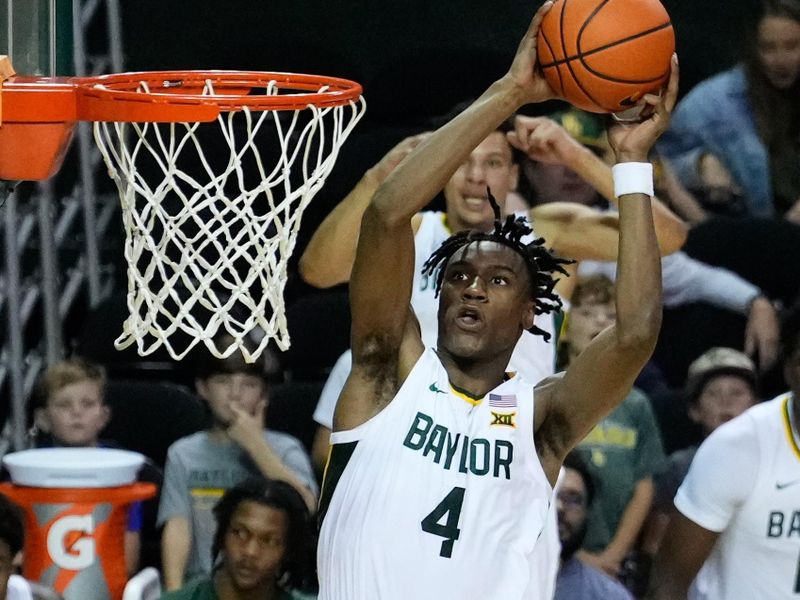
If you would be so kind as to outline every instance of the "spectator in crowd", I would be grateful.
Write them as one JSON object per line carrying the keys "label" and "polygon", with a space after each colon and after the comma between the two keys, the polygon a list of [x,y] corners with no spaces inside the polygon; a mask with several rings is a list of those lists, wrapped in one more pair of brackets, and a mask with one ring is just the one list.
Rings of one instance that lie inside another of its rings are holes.
{"label": "spectator in crowd", "polygon": [[[730,348],[717,347],[708,351],[694,361],[689,368],[686,395],[689,418],[700,427],[703,440],[721,425],[738,416],[758,402],[756,369],[754,363],[744,354]],[[667,469],[656,477],[656,487],[654,503],[643,545],[647,554],[653,557],[668,525],[675,495],[686,475],[699,445],[693,445],[676,451],[669,456]]]}
{"label": "spectator in crowd", "polygon": [[62,600],[60,595],[50,589],[29,581],[15,573],[15,566],[18,558],[23,549],[24,539],[24,521],[20,509],[4,496],[0,495],[0,600]]}
{"label": "spectator in crowd", "polygon": [[165,594],[162,600],[310,600],[316,597],[298,591],[314,586],[315,575],[314,570],[315,551],[313,540],[311,519],[303,500],[292,486],[282,481],[259,479],[246,480],[227,490],[213,510],[217,526],[212,548],[214,567],[211,575],[197,579],[176,591]]}
{"label": "spectator in crowd", "polygon": [[[114,442],[100,439],[100,435],[112,415],[105,399],[106,372],[103,367],[78,357],[74,357],[54,364],[43,373],[38,384],[37,405],[34,411],[34,429],[33,442],[36,447],[117,447]],[[129,575],[137,572],[139,564],[143,515],[142,502],[131,504],[124,543],[126,569]]]}
{"label": "spectator in crowd", "polygon": [[[212,568],[211,550],[215,527],[211,509],[226,490],[249,477],[259,475],[271,480],[285,481],[298,492],[310,510],[315,506],[317,486],[308,455],[298,440],[287,434],[265,429],[265,414],[269,398],[268,382],[277,369],[277,359],[268,349],[259,361],[247,364],[238,352],[225,359],[218,359],[205,352],[197,362],[196,391],[205,400],[213,421],[209,429],[178,440],[169,448],[157,521],[164,526],[162,537],[162,558],[165,586],[170,591],[180,588],[184,583],[196,577],[210,575]],[[219,338],[216,347],[227,347],[228,341]]]}
{"label": "spectator in crowd", "polygon": [[798,593],[797,564],[800,542],[798,527],[800,499],[800,445],[800,309],[798,305],[787,317],[782,328],[784,373],[790,392],[755,406],[717,429],[702,443],[674,500],[677,511],[671,520],[654,565],[650,597],[656,600],[695,598],[713,600],[789,598]]}
{"label": "spectator in crowd", "polygon": [[[577,178],[572,167],[577,161],[564,162],[575,151],[573,147],[577,141],[585,147],[584,154],[590,151],[599,156],[605,154],[607,147],[605,133],[597,117],[575,109],[554,114],[554,118],[517,116],[517,131],[522,130],[534,142],[522,163],[522,190],[529,189],[527,196],[532,204],[553,202],[558,199],[578,201],[601,209],[608,206],[607,199],[614,193],[599,176],[587,170]],[[746,316],[743,347],[749,355],[757,355],[759,371],[764,371],[773,365],[778,351],[778,319],[774,306],[759,288],[731,271],[700,262],[679,251],[662,258],[664,306],[670,308],[701,302]],[[614,262],[589,260],[582,260],[577,268],[580,275],[604,274],[613,280],[616,276]],[[571,294],[569,288],[574,279],[560,282],[559,292],[568,299]],[[658,360],[661,356],[660,348],[668,341],[661,339],[656,354]],[[705,337],[713,337],[713,332],[706,332]],[[702,324],[698,324],[698,330],[702,333]]]}
{"label": "spectator in crowd", "polygon": [[754,20],[754,29],[745,38],[749,43],[744,62],[695,86],[678,105],[670,129],[659,142],[658,149],[674,166],[680,178],[687,186],[704,192],[707,207],[716,206],[729,213],[736,210],[735,205],[740,196],[742,214],[767,218],[778,215],[800,224],[800,2],[796,0],[763,0],[761,16]]}
{"label": "spectator in crowd", "polygon": [[[633,550],[650,509],[654,491],[653,476],[663,468],[664,458],[657,424],[648,399],[643,393],[634,388],[617,408],[593,428],[576,449],[589,468],[597,487],[583,549],[578,556],[585,562],[615,577],[620,574],[623,563]],[[581,278],[576,284],[559,351],[561,365],[565,368],[603,331],[616,322],[616,310],[613,283],[602,275],[589,278]]]}
{"label": "spectator in crowd", "polygon": [[555,489],[559,536],[561,544],[561,561],[557,579],[554,600],[633,600],[629,591],[620,583],[603,572],[576,558],[575,554],[582,547],[588,527],[589,508],[592,504],[595,492],[591,474],[582,459],[574,451],[565,458],[562,471]]}

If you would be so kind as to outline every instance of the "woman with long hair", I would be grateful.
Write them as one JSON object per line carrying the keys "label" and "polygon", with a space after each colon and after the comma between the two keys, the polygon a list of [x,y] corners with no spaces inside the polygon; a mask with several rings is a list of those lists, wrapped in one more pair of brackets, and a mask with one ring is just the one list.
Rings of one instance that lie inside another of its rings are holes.
{"label": "woman with long hair", "polygon": [[727,204],[727,212],[731,212],[731,204],[737,196],[741,197],[740,214],[761,217],[782,215],[800,224],[800,0],[763,0],[761,13],[749,35],[744,61],[734,67],[700,83],[677,105],[670,129],[657,144],[662,156],[669,160],[684,184],[705,196],[708,204]]}

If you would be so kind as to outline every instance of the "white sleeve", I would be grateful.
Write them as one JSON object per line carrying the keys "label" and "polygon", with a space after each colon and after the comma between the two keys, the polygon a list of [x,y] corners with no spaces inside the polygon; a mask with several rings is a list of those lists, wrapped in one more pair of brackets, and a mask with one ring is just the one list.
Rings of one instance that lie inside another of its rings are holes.
{"label": "white sleeve", "polygon": [[323,388],[316,408],[312,417],[316,423],[328,429],[332,430],[333,420],[336,404],[350,372],[352,368],[352,355],[349,349],[341,355],[335,364]]}
{"label": "white sleeve", "polygon": [[692,258],[683,252],[677,252],[662,258],[664,306],[672,307],[694,302],[703,302],[742,314],[746,314],[749,303],[761,293],[759,288],[733,272],[723,268],[710,265]]}
{"label": "white sleeve", "polygon": [[[662,258],[663,302],[665,307],[674,307],[695,302],[703,302],[741,314],[746,315],[750,302],[762,293],[758,287],[733,272],[723,268],[707,264],[692,258],[683,252],[679,251]],[[578,276],[585,276],[602,274],[614,281],[616,277],[616,262],[581,261],[578,267]]]}
{"label": "white sleeve", "polygon": [[692,461],[690,469],[673,502],[680,513],[708,531],[723,532],[739,507],[749,496],[755,485],[759,461],[759,446],[752,418],[746,413],[714,431],[701,445]]}

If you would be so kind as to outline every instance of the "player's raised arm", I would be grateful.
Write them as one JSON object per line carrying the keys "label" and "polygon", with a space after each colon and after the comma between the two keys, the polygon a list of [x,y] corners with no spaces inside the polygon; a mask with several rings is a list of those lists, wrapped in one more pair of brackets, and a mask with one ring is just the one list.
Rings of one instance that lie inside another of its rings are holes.
{"label": "player's raised arm", "polygon": [[421,342],[403,344],[406,331],[412,339],[415,329],[407,327],[413,275],[414,255],[412,217],[438,193],[473,149],[505,119],[526,103],[542,101],[554,97],[552,90],[536,69],[536,37],[542,17],[553,4],[547,1],[535,15],[519,46],[509,72],[489,87],[469,108],[435,132],[409,155],[376,191],[364,213],[350,286],[352,320],[351,341],[354,366],[337,407],[334,428],[338,430],[352,428],[366,421],[391,400],[405,376],[422,351]]}
{"label": "player's raised arm", "polygon": [[651,191],[644,193],[646,187],[652,188],[652,174],[645,178],[647,166],[629,163],[646,163],[648,152],[658,137],[667,127],[670,113],[676,100],[678,77],[677,59],[674,58],[668,88],[661,98],[647,96],[648,100],[656,109],[650,118],[636,125],[617,125],[608,132],[617,163],[615,175],[619,199],[620,233],[616,295],[617,323],[598,335],[581,354],[573,360],[563,377],[544,382],[537,389],[537,407],[536,432],[537,446],[549,477],[554,481],[561,460],[598,422],[621,402],[630,390],[635,379],[654,350],[661,322],[661,268],[651,206]]}
{"label": "player's raised arm", "polygon": [[347,195],[326,217],[314,233],[300,259],[298,267],[300,275],[308,283],[316,287],[325,288],[349,281],[356,250],[362,216],[372,197],[379,186],[410,152],[430,134],[424,133],[404,139],[391,149],[380,161],[367,171]]}

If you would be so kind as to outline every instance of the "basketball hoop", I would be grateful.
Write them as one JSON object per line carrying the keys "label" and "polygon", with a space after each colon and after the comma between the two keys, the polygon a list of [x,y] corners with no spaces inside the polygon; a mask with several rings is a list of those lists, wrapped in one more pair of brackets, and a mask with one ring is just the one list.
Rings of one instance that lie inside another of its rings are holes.
{"label": "basketball hoop", "polygon": [[[121,350],[135,343],[142,357],[164,346],[171,356],[180,360],[201,342],[217,357],[226,358],[238,348],[249,363],[257,358],[272,339],[282,351],[290,346],[283,298],[289,257],[294,249],[303,212],[331,172],[340,148],[366,110],[359,84],[339,78],[283,73],[216,71],[166,71],[116,74],[70,80],[71,100],[59,102],[64,123],[76,120],[94,121],[94,137],[121,198],[128,277],[127,303],[130,313],[114,346]],[[218,349],[213,340],[218,333],[227,333],[235,341]],[[263,335],[252,352],[245,341]]]}

